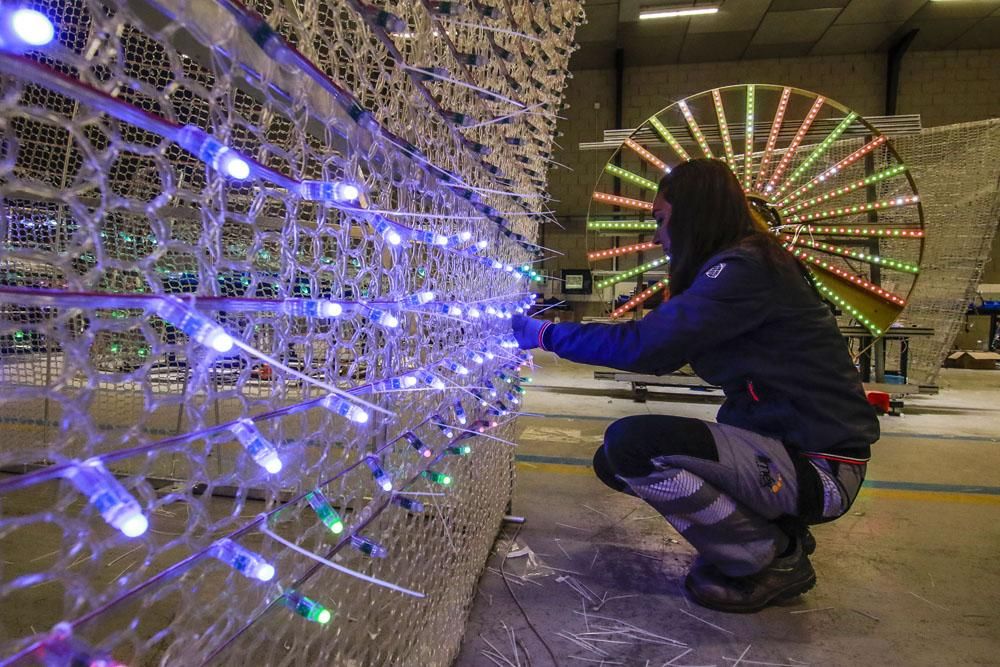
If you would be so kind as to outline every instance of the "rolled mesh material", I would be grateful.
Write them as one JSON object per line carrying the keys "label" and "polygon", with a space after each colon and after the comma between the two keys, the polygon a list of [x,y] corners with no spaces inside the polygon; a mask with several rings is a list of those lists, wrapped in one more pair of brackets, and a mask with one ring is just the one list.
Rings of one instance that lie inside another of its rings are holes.
{"label": "rolled mesh material", "polygon": [[[0,663],[108,656],[126,664],[445,665],[456,654],[474,587],[510,496],[513,472],[510,444],[525,359],[509,338],[509,318],[532,300],[528,271],[545,251],[532,242],[545,205],[545,172],[575,27],[583,15],[578,2],[314,2],[93,2],[32,3],[54,23],[55,39],[48,47],[23,47],[6,34],[0,45],[0,423]],[[340,533],[322,520],[328,509],[343,521]],[[375,579],[375,583],[332,568],[331,563]]]}

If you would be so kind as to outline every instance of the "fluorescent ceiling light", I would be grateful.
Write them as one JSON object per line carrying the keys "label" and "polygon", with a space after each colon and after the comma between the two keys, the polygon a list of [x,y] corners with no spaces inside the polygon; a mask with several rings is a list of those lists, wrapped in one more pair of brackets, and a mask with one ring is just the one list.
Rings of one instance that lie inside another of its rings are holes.
{"label": "fluorescent ceiling light", "polygon": [[644,20],[679,17],[712,14],[719,12],[719,7],[688,7],[686,8],[653,8],[640,10],[639,19]]}

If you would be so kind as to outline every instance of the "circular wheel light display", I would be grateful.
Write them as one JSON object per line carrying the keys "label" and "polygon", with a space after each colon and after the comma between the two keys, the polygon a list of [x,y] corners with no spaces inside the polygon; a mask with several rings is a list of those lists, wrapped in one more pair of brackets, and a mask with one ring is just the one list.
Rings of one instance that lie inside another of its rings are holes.
{"label": "circular wheel light display", "polygon": [[666,107],[646,120],[618,147],[598,179],[588,213],[588,258],[595,266],[599,290],[630,280],[637,286],[632,297],[612,312],[613,319],[623,316],[668,287],[666,259],[650,239],[657,226],[650,213],[659,180],[679,163],[702,157],[724,160],[741,183],[756,217],[767,224],[786,249],[804,265],[816,289],[844,315],[868,329],[875,336],[882,335],[901,313],[916,283],[924,241],[923,213],[914,180],[885,135],[855,112],[819,94],[787,86],[752,84],[723,87],[699,93]]}

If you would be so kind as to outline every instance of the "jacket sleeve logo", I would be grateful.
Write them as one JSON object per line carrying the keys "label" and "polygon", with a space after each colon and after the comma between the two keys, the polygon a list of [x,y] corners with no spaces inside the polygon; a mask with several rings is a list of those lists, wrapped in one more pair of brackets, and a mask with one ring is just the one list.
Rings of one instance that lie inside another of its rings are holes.
{"label": "jacket sleeve logo", "polygon": [[715,279],[721,274],[725,267],[727,263],[723,262],[713,266],[707,271],[705,275],[710,278]]}

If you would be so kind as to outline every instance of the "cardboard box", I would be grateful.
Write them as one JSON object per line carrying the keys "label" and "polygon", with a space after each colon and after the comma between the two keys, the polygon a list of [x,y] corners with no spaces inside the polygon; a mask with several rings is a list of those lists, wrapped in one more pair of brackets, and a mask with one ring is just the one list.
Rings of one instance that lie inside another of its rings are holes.
{"label": "cardboard box", "polygon": [[946,360],[946,367],[985,370],[992,370],[997,368],[997,364],[1000,363],[1000,353],[992,352],[970,351],[956,351],[949,355]]}

